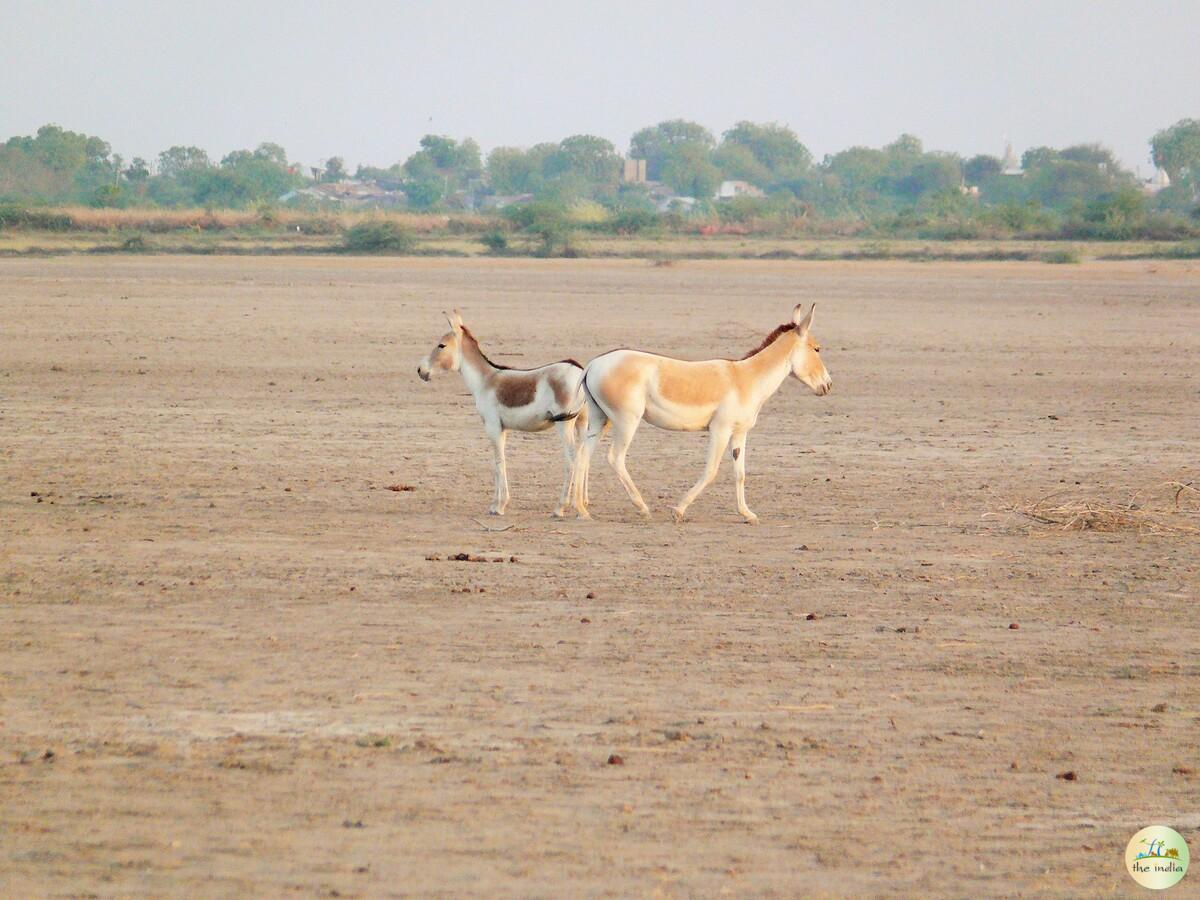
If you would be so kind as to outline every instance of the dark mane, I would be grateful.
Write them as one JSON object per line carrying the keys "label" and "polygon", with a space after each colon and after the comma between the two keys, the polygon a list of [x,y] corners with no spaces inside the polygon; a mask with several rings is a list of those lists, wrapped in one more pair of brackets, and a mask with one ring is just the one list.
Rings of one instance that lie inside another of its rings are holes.
{"label": "dark mane", "polygon": [[787,323],[778,326],[769,334],[768,334],[758,346],[743,356],[742,359],[747,359],[760,353],[776,341],[781,336],[785,333],[796,329],[796,323]]}
{"label": "dark mane", "polygon": [[475,345],[476,350],[484,361],[493,367],[499,370],[507,370],[513,367],[500,364],[494,362],[485,355],[479,345],[478,340],[464,324],[461,328],[463,335],[471,340]]}
{"label": "dark mane", "polygon": [[[484,354],[479,344],[478,340],[465,325],[460,327],[463,335],[474,343],[476,351],[483,360],[497,370],[522,371],[531,371],[523,369],[515,369],[510,366],[499,364],[493,361]],[[573,358],[570,358],[559,361],[581,369],[583,365]]]}

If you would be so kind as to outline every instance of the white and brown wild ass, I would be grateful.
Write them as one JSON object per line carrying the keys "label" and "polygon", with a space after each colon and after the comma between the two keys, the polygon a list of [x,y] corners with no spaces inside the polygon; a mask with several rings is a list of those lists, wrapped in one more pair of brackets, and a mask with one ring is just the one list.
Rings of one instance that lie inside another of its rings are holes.
{"label": "white and brown wild ass", "polygon": [[[577,432],[580,439],[586,430],[587,416],[581,389],[583,366],[570,359],[527,370],[516,369],[494,363],[482,352],[478,340],[464,325],[459,310],[445,315],[452,330],[440,338],[436,346],[418,365],[418,376],[427,383],[435,370],[460,372],[474,400],[494,449],[495,491],[490,514],[503,515],[510,499],[505,456],[506,435],[509,430],[540,432],[556,425],[563,444],[565,463],[564,484],[555,516],[563,516],[571,499]],[[585,485],[582,493],[586,502]]]}
{"label": "white and brown wild ass", "polygon": [[629,349],[614,350],[593,359],[585,369],[583,381],[589,417],[588,433],[576,456],[574,501],[579,517],[588,518],[586,491],[579,490],[587,481],[591,457],[603,432],[612,427],[612,444],[607,457],[634,504],[647,517],[651,514],[625,466],[626,452],[641,420],[670,431],[708,431],[710,435],[705,473],[671,511],[676,521],[682,520],[690,504],[715,479],[724,450],[730,446],[734,464],[738,512],[751,524],[758,519],[745,503],[746,437],[757,421],[761,409],[790,373],[820,395],[828,394],[833,382],[819,355],[820,347],[810,330],[816,305],[804,316],[801,305],[794,308],[792,321],[776,328],[755,350],[738,360],[687,361]]}

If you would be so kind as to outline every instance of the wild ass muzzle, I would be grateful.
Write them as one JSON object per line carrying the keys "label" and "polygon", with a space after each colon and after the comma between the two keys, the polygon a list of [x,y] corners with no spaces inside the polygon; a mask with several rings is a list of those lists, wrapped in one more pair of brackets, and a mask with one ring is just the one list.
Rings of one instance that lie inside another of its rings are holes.
{"label": "wild ass muzzle", "polygon": [[435,371],[459,371],[472,396],[494,450],[495,488],[490,514],[503,516],[510,499],[505,453],[507,431],[540,432],[556,426],[562,441],[565,464],[564,483],[555,516],[563,517],[570,502],[577,442],[586,432],[587,414],[582,389],[582,365],[570,359],[531,369],[516,369],[494,363],[482,352],[478,340],[463,323],[458,309],[444,314],[451,328],[417,367],[418,376],[427,383]]}
{"label": "wild ass muzzle", "polygon": [[708,431],[710,436],[705,473],[672,510],[673,519],[681,522],[690,504],[716,477],[723,453],[730,447],[735,473],[737,510],[749,524],[758,520],[745,502],[746,439],[765,403],[791,374],[821,396],[830,392],[833,382],[819,355],[821,349],[811,330],[815,305],[805,315],[800,304],[793,311],[792,321],[776,327],[755,350],[738,360],[720,359],[689,361],[628,349],[614,350],[594,358],[585,369],[583,381],[589,420],[587,434],[576,456],[574,502],[579,518],[589,518],[587,495],[578,488],[588,480],[591,457],[602,434],[611,427],[613,440],[607,456],[632,501],[646,518],[651,514],[626,467],[626,452],[641,421],[671,431]]}

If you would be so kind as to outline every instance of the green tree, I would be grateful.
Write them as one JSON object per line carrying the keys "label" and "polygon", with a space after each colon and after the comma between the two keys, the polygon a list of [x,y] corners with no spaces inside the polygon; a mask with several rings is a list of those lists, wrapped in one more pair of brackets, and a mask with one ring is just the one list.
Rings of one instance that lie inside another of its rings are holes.
{"label": "green tree", "polygon": [[468,137],[459,144],[456,161],[454,167],[462,180],[477,178],[482,174],[483,168],[481,149],[478,143],[472,138]]}
{"label": "green tree", "polygon": [[431,208],[443,199],[445,192],[445,180],[436,174],[407,179],[404,183],[404,191],[410,206],[415,209],[424,210]]}
{"label": "green tree", "polygon": [[181,146],[177,145],[159,153],[158,170],[160,175],[168,177],[177,177],[185,172],[205,169],[211,166],[207,153],[202,149],[192,146]]}
{"label": "green tree", "polygon": [[670,147],[661,164],[661,180],[681,195],[694,197],[700,200],[708,200],[713,197],[721,181],[721,173],[712,161],[710,150],[701,144],[695,143],[681,143]]}
{"label": "green tree", "polygon": [[912,161],[922,156],[924,152],[923,143],[918,137],[907,133],[901,135],[894,141],[883,148],[884,152],[890,158],[897,161],[908,160]]}
{"label": "green tree", "polygon": [[1050,165],[1060,160],[1062,154],[1056,149],[1044,146],[1038,146],[1026,150],[1021,156],[1021,167],[1027,172],[1031,172],[1036,169]]}
{"label": "green tree", "polygon": [[713,161],[724,178],[748,181],[761,187],[768,185],[772,180],[772,173],[753,153],[750,149],[742,144],[723,142],[713,154]]}
{"label": "green tree", "polygon": [[327,183],[334,183],[342,181],[348,177],[343,158],[336,156],[328,159],[325,164],[321,180]]}
{"label": "green tree", "polygon": [[761,165],[775,178],[794,178],[808,170],[812,163],[811,153],[799,140],[795,133],[789,128],[775,123],[758,124],[742,120],[723,134],[722,147],[737,146],[746,148]]}
{"label": "green tree", "polygon": [[1059,152],[1059,159],[1089,164],[1115,173],[1121,171],[1121,167],[1111,150],[1098,143],[1074,145],[1066,148]]}
{"label": "green tree", "polygon": [[511,147],[497,147],[488,155],[487,168],[490,185],[497,194],[510,195],[536,191],[541,186],[541,172],[537,161],[533,155],[519,148]]}
{"label": "green tree", "polygon": [[1114,177],[1096,166],[1086,163],[1059,159],[1056,163],[1038,165],[1026,176],[1031,196],[1046,206],[1064,210],[1081,207],[1100,196],[1114,189]]}
{"label": "green tree", "polygon": [[402,166],[405,177],[403,187],[411,206],[420,209],[427,209],[444,199],[448,192],[465,186],[482,173],[482,166],[479,145],[469,137],[460,144],[452,138],[436,135],[425,135],[420,141],[421,149],[409,157]]}
{"label": "green tree", "polygon": [[1156,133],[1151,140],[1152,158],[1156,166],[1164,170],[1173,183],[1185,180],[1200,187],[1200,119],[1182,119],[1171,126]]}
{"label": "green tree", "polygon": [[264,142],[259,144],[253,154],[255,158],[266,161],[285,169],[289,166],[286,152],[283,147],[277,144],[268,142]]}
{"label": "green tree", "polygon": [[145,182],[150,176],[149,166],[143,158],[139,157],[134,157],[127,168],[123,170],[122,174],[127,181],[138,183]]}
{"label": "green tree", "polygon": [[594,184],[615,185],[617,178],[620,159],[613,144],[606,139],[592,135],[581,134],[568,137],[561,141],[556,159],[563,167],[563,171],[569,171]]}
{"label": "green tree", "polygon": [[928,195],[940,194],[953,191],[960,185],[962,177],[961,163],[958,157],[952,154],[936,153],[927,153],[917,158],[908,170],[891,184],[893,192],[899,196],[912,200]]}
{"label": "green tree", "polygon": [[114,184],[119,180],[120,160],[112,157],[110,145],[100,138],[66,130],[56,125],[44,125],[32,136],[13,136],[0,146],[0,196],[56,202],[69,201],[94,202],[98,188],[107,184]]}
{"label": "green tree", "polygon": [[244,202],[258,202],[274,200],[301,184],[303,180],[292,173],[287,165],[285,151],[277,145],[261,145],[256,151],[241,150],[233,151],[222,159],[221,168],[228,177],[208,182],[208,189],[234,198],[249,198],[235,204],[240,206]]}
{"label": "green tree", "polygon": [[1001,172],[1002,168],[1001,160],[993,156],[982,154],[973,157],[964,164],[964,178],[969,185],[980,185]]}
{"label": "green tree", "polygon": [[1087,205],[1084,215],[1086,221],[1102,226],[1102,236],[1111,238],[1122,239],[1132,237],[1138,227],[1145,222],[1148,209],[1148,202],[1146,196],[1134,186],[1127,185],[1114,192],[1100,196]]}
{"label": "green tree", "polygon": [[421,138],[420,143],[423,152],[432,163],[435,168],[442,169],[454,168],[458,161],[458,153],[457,142],[449,137],[429,134]]}
{"label": "green tree", "polygon": [[877,202],[884,183],[888,167],[888,158],[884,152],[876,149],[858,146],[840,152],[826,159],[822,167],[834,180],[829,186],[843,196],[850,205],[861,213],[863,208]]}
{"label": "green tree", "polygon": [[631,158],[647,160],[647,177],[654,180],[664,180],[662,171],[672,150],[682,146],[695,148],[688,153],[695,157],[699,151],[709,154],[715,147],[715,140],[711,132],[699,124],[681,119],[665,121],[637,132],[631,137],[630,154]]}

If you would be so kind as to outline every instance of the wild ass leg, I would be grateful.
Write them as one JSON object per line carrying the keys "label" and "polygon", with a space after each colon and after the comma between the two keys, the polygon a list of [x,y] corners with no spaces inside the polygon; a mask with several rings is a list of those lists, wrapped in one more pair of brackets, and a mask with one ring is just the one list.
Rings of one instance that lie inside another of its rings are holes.
{"label": "wild ass leg", "polygon": [[745,498],[745,484],[746,442],[747,434],[744,432],[733,436],[731,443],[731,453],[734,463],[737,505],[738,511],[749,524],[757,524],[758,518],[747,506]]}
{"label": "wild ass leg", "polygon": [[608,458],[630,498],[645,518],[650,518],[651,514],[629,472],[625,464],[626,453],[641,420],[640,415],[635,419],[626,419],[614,420],[613,441],[609,451]]}
{"label": "wild ass leg", "polygon": [[591,518],[587,508],[589,502],[588,491],[590,460],[602,435],[610,423],[608,417],[589,395],[587,400],[588,422],[586,437],[580,442],[576,455],[572,487],[575,507],[579,518],[586,519]]}
{"label": "wild ass leg", "polygon": [[576,436],[575,423],[570,421],[555,423],[562,441],[565,460],[565,470],[564,481],[559,504],[553,513],[555,517],[561,518],[565,516],[567,507],[571,501],[574,475],[574,466],[576,454]]}
{"label": "wild ass leg", "polygon": [[[581,445],[586,439],[588,428],[588,407],[586,402],[574,422],[575,428],[575,438],[576,444]],[[582,488],[583,498],[585,506],[590,504],[587,479],[585,479]]]}
{"label": "wild ass leg", "polygon": [[502,428],[489,428],[488,433],[493,443],[495,475],[495,488],[493,504],[489,510],[489,514],[500,516],[504,514],[505,509],[509,501],[509,493],[506,468],[505,449],[507,432]]}
{"label": "wild ass leg", "polygon": [[701,477],[672,511],[673,518],[678,522],[682,521],[687,509],[696,498],[713,480],[717,475],[721,458],[729,442],[731,433],[728,428],[715,428],[710,431],[710,440],[705,471]]}

